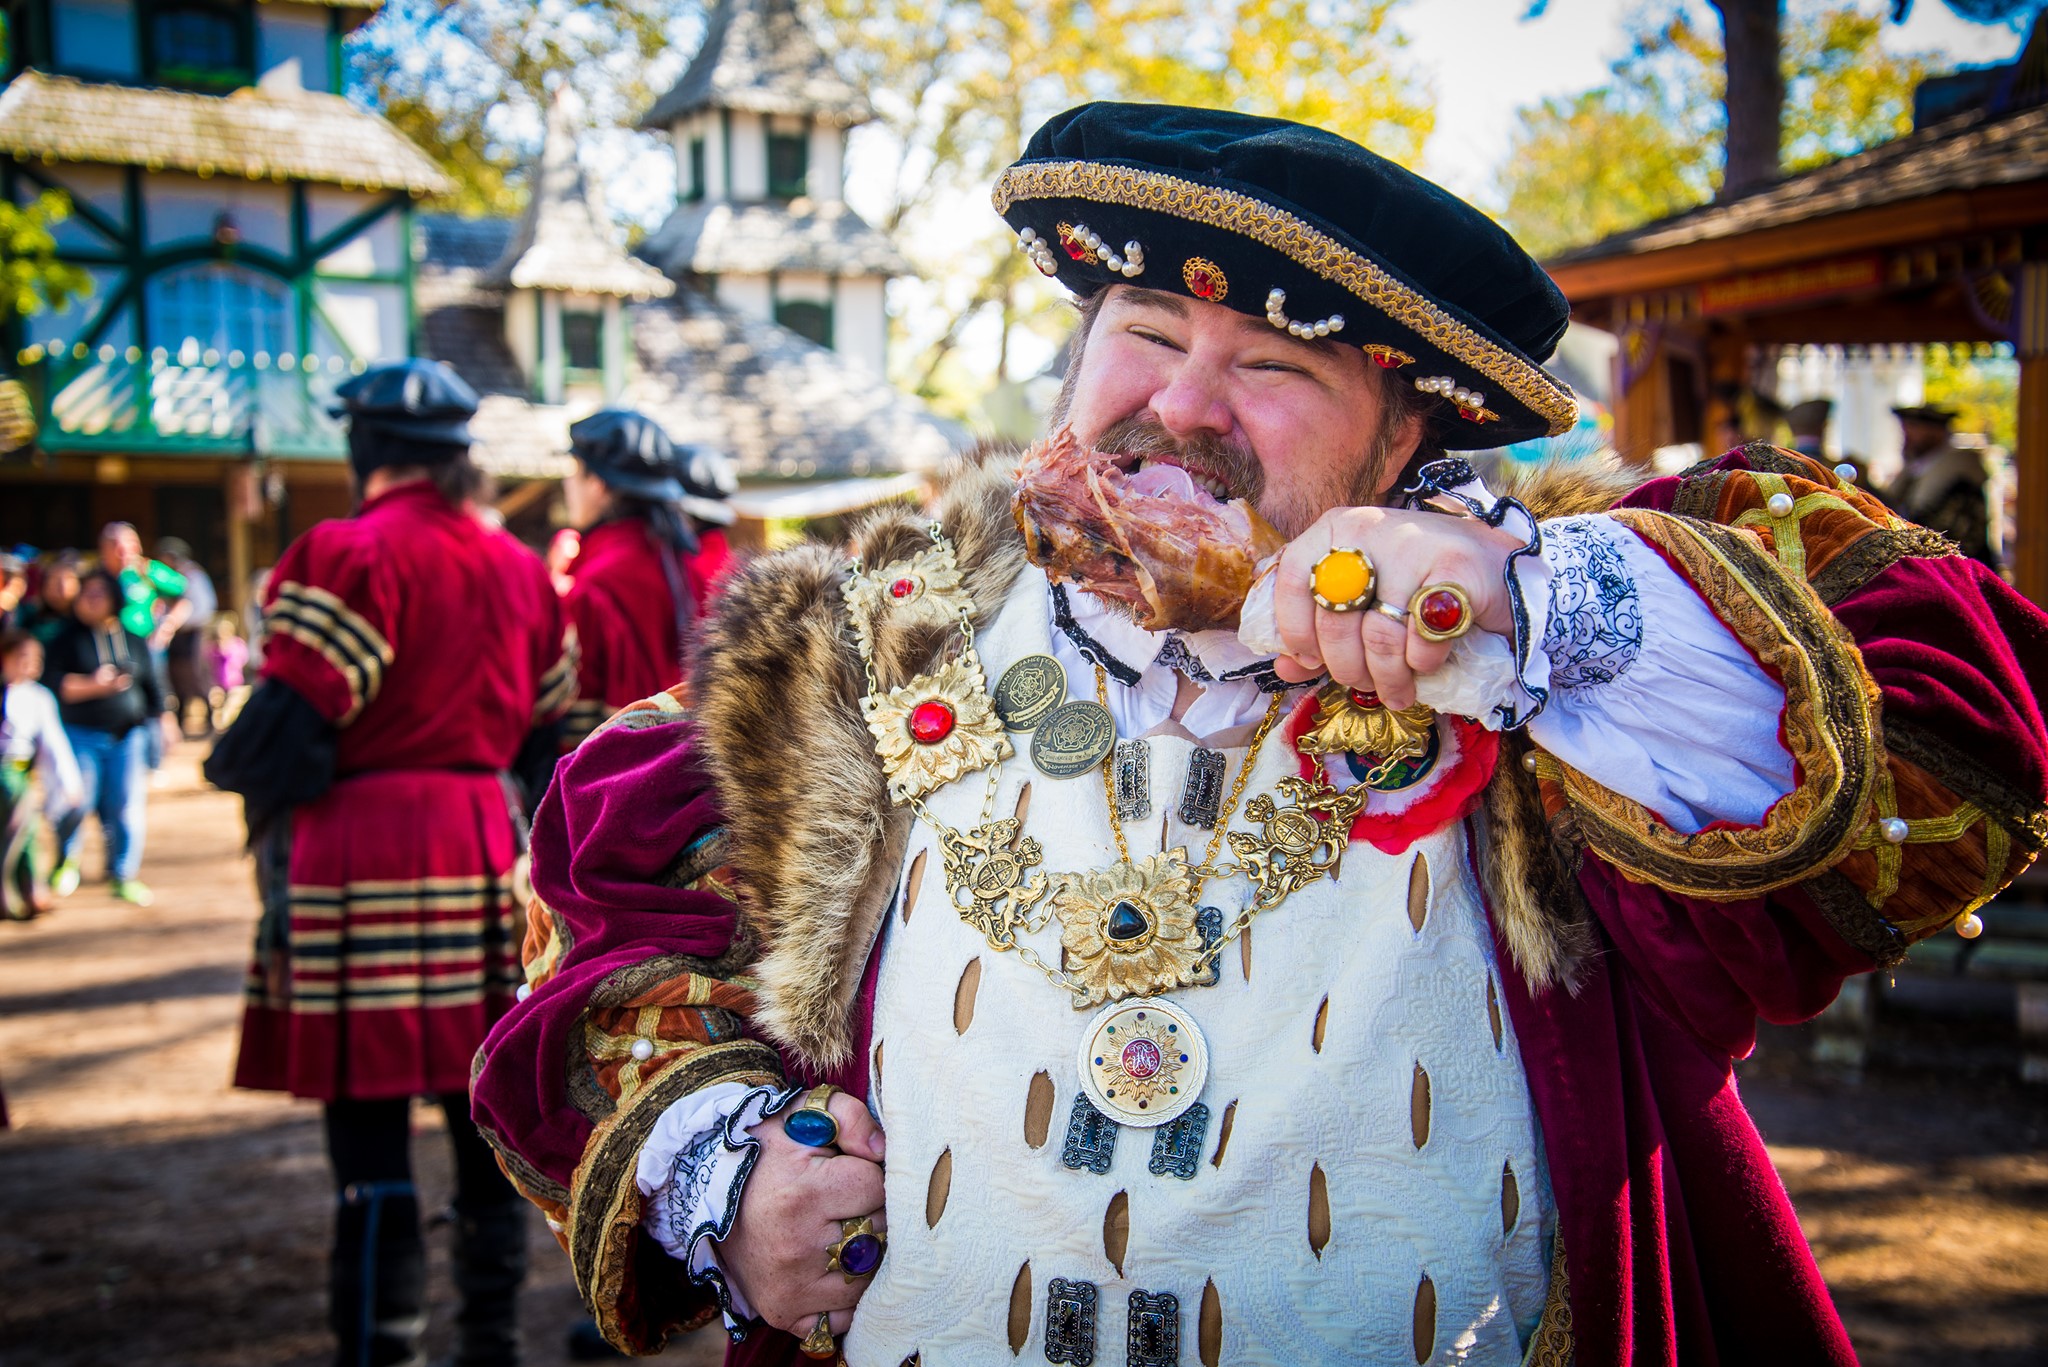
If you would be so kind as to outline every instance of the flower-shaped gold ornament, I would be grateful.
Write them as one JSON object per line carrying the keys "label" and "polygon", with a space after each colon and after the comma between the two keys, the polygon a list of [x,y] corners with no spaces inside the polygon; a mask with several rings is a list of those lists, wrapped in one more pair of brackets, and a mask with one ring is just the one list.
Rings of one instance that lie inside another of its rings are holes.
{"label": "flower-shaped gold ornament", "polygon": [[1318,696],[1318,713],[1312,726],[1295,743],[1303,754],[1357,754],[1394,762],[1424,754],[1428,750],[1436,718],[1435,710],[1420,704],[1399,710],[1388,708],[1374,695],[1331,683]]}
{"label": "flower-shaped gold ornament", "polygon": [[943,626],[957,621],[963,611],[972,612],[975,604],[966,589],[950,543],[941,541],[911,557],[851,576],[846,589],[846,605],[865,659],[875,657],[875,626],[886,617],[896,627]]}
{"label": "flower-shaped gold ornament", "polygon": [[903,802],[920,798],[966,774],[990,767],[1010,757],[1013,752],[987,693],[980,660],[971,651],[930,674],[920,676],[878,698],[872,694],[862,698],[861,707],[887,775],[892,801]]}
{"label": "flower-shaped gold ornament", "polygon": [[1068,875],[1054,896],[1068,976],[1086,990],[1077,1005],[1091,1005],[1114,998],[1154,995],[1193,983],[1203,944],[1197,926],[1192,883],[1185,848],[1177,848],[1135,861],[1121,860],[1103,869]]}

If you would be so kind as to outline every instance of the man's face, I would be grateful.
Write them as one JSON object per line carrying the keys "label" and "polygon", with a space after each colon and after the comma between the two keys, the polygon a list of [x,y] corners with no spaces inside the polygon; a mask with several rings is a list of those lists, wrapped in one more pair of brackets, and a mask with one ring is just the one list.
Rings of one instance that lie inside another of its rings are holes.
{"label": "man's face", "polygon": [[1247,497],[1282,534],[1295,537],[1327,509],[1375,502],[1399,470],[1420,432],[1400,433],[1388,460],[1373,461],[1382,422],[1381,380],[1361,350],[1340,343],[1300,341],[1264,322],[1214,304],[1119,284],[1106,297],[1085,344],[1065,415],[1078,441],[1101,450],[1179,464],[1235,497]]}
{"label": "man's face", "polygon": [[1901,419],[1904,453],[1908,456],[1915,456],[1941,446],[1949,438],[1949,430],[1945,424],[1930,422],[1920,419]]}
{"label": "man's face", "polygon": [[123,528],[103,536],[100,545],[101,558],[107,568],[116,572],[125,569],[136,559],[140,557],[140,546],[139,535],[131,529]]}

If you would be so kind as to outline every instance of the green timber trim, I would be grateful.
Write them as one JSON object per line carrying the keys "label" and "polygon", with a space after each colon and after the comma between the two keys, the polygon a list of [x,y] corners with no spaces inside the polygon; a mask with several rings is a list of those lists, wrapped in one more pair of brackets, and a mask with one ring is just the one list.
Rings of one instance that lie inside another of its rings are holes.
{"label": "green timber trim", "polygon": [[400,222],[399,235],[404,317],[406,324],[406,353],[409,358],[419,354],[420,323],[415,290],[414,231],[415,207],[409,197],[403,199],[399,207]]}

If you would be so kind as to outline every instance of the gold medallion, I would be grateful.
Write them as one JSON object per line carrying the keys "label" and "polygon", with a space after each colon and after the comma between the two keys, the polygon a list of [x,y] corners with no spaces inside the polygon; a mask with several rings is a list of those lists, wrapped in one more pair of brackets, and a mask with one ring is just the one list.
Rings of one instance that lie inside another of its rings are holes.
{"label": "gold medallion", "polygon": [[900,802],[919,798],[968,773],[996,765],[1013,753],[987,696],[979,660],[971,653],[880,697],[869,694],[860,704],[887,776],[891,799]]}
{"label": "gold medallion", "polygon": [[1206,1081],[1209,1059],[1206,1043],[1192,1015],[1174,1002],[1157,997],[1129,999],[1109,1004],[1084,1027],[1077,1061],[1082,1088],[1098,1111],[1113,1121],[1139,1128],[1152,1128],[1171,1122],[1195,1104]]}
{"label": "gold medallion", "polygon": [[1110,753],[1116,738],[1115,724],[1107,708],[1098,703],[1084,700],[1073,700],[1060,705],[1038,726],[1033,735],[1031,753],[1034,764],[1043,772],[1054,778],[1070,778],[1094,769]]}
{"label": "gold medallion", "polygon": [[1135,860],[1122,859],[1104,869],[1062,875],[1053,896],[1069,978],[1075,986],[1077,1005],[1085,1006],[1113,998],[1148,995],[1194,984],[1204,944],[1197,926],[1193,882],[1184,847]]}
{"label": "gold medallion", "polygon": [[1006,730],[1014,732],[1029,731],[1038,727],[1059,706],[1066,696],[1067,682],[1064,670],[1055,657],[1040,653],[1025,656],[1012,663],[1001,675],[992,694],[995,710]]}
{"label": "gold medallion", "polygon": [[1433,742],[1436,713],[1424,704],[1398,710],[1385,707],[1376,695],[1332,683],[1318,695],[1318,711],[1313,725],[1296,741],[1296,749],[1305,755],[1360,754],[1395,763],[1425,754]]}

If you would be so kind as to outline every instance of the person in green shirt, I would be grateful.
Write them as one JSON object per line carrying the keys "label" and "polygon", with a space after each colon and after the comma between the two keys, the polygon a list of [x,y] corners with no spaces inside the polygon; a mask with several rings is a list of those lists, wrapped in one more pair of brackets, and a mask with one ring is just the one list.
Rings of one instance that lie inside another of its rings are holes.
{"label": "person in green shirt", "polygon": [[186,577],[170,567],[143,555],[139,534],[130,523],[113,521],[102,530],[99,549],[102,566],[115,575],[121,585],[123,600],[119,615],[122,627],[145,639],[159,656],[190,610],[183,602],[173,602],[159,619],[157,608],[160,599],[179,599],[186,589]]}

